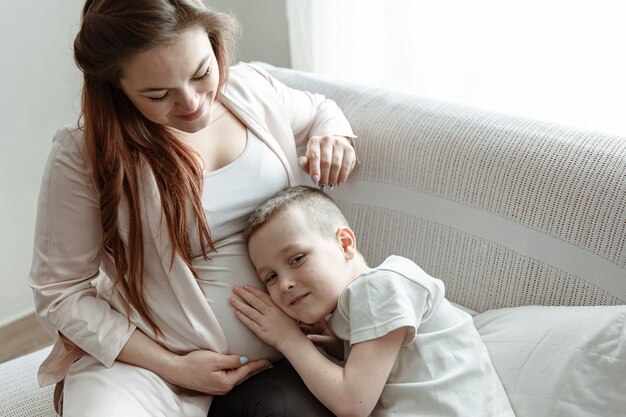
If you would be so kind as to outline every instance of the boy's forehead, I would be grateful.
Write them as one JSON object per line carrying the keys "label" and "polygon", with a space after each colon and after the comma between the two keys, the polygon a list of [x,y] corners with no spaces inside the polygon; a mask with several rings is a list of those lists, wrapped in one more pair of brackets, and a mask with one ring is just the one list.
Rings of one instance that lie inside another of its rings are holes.
{"label": "boy's forehead", "polygon": [[275,220],[277,226],[294,233],[301,235],[305,235],[313,233],[317,233],[317,229],[313,225],[312,220],[305,209],[297,205],[288,207],[272,220]]}
{"label": "boy's forehead", "polygon": [[264,232],[265,239],[284,244],[288,243],[287,240],[291,240],[295,237],[301,237],[316,232],[315,228],[311,226],[305,211],[300,207],[295,205],[284,208],[269,219],[257,232]]}

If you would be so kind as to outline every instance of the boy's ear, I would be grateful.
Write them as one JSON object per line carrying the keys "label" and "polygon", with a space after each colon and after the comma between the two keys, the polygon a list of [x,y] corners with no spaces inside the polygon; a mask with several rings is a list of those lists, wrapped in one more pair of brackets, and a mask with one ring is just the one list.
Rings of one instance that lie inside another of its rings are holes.
{"label": "boy's ear", "polygon": [[344,256],[347,260],[351,260],[357,255],[356,238],[354,232],[347,226],[340,226],[337,230],[336,237],[341,246]]}

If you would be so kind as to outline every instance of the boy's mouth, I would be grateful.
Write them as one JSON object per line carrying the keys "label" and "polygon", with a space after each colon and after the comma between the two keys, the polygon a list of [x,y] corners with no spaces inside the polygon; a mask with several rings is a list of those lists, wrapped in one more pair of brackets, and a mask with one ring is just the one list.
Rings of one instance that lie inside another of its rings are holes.
{"label": "boy's mouth", "polygon": [[300,295],[293,298],[289,301],[289,305],[295,305],[299,303],[306,297],[311,293],[306,293],[301,295]]}

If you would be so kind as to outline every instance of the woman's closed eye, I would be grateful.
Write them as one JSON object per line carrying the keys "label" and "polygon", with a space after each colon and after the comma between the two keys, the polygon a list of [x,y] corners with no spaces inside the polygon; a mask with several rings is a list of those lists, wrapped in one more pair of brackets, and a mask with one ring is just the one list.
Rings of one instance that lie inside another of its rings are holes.
{"label": "woman's closed eye", "polygon": [[[166,91],[162,96],[156,97],[148,97],[151,101],[156,102],[161,102],[165,100],[168,96],[170,91]],[[192,80],[195,81],[201,81],[205,79],[210,75],[210,71],[211,67],[209,66],[208,66],[204,74],[198,77],[193,78]]]}
{"label": "woman's closed eye", "polygon": [[193,79],[195,81],[200,81],[205,79],[209,76],[211,67],[209,66],[208,66],[205,73],[202,75]]}
{"label": "woman's closed eye", "polygon": [[157,97],[149,97],[150,100],[154,102],[160,102],[164,101],[167,97],[169,93],[169,90],[162,95],[163,96]]}
{"label": "woman's closed eye", "polygon": [[289,265],[291,266],[295,266],[299,265],[303,260],[304,262],[305,255],[303,254],[298,254],[289,259]]}

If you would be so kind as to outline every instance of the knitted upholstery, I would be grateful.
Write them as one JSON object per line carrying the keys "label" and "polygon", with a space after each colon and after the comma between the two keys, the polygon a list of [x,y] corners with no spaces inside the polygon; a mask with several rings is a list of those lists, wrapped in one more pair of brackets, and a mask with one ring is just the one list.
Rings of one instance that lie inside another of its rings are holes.
{"label": "knitted upholstery", "polygon": [[267,67],[271,74],[290,86],[324,94],[336,101],[346,114],[358,136],[356,142],[361,164],[348,182],[331,193],[356,228],[359,247],[373,266],[393,252],[413,259],[428,272],[444,281],[451,300],[480,312],[488,309],[531,304],[552,305],[600,305],[623,304],[626,298],[626,138],[578,130],[561,126],[361,85],[348,84],[292,70]]}
{"label": "knitted upholstery", "polygon": [[37,382],[37,369],[50,351],[50,347],[29,354],[0,364],[0,417],[53,417],[57,415],[54,411],[52,398],[54,387],[50,386],[43,389],[39,388]]}

